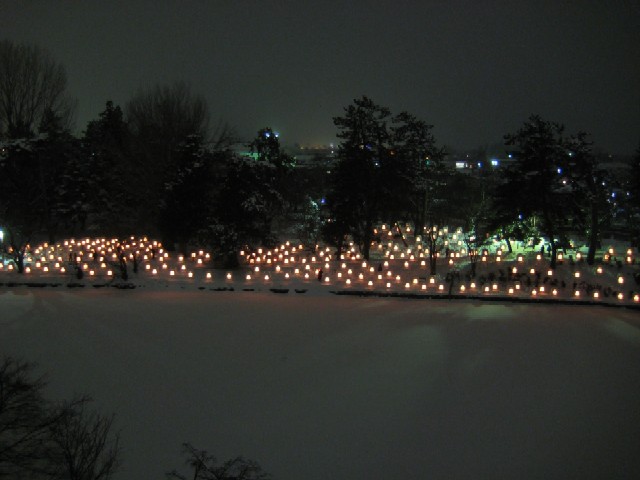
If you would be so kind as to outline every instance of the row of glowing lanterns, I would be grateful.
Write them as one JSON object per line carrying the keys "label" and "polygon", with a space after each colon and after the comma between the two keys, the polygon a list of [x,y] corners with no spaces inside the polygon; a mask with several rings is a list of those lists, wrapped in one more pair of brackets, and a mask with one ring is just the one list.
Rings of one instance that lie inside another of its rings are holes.
{"label": "row of glowing lanterns", "polygon": [[[169,270],[169,276],[176,276],[176,270],[168,267],[169,255],[157,241],[150,242],[145,238],[137,240],[133,236],[129,241],[121,243],[118,239],[99,239],[69,240],[64,242],[64,248],[91,278],[98,272],[87,263],[81,263],[89,256],[98,256],[97,261],[108,277],[113,277],[113,270],[107,269],[106,258],[117,261],[120,254],[131,261],[135,258],[146,261],[155,260],[160,263],[160,270]],[[259,264],[273,265],[278,261],[290,267],[296,263],[295,254],[303,250],[303,245],[292,246],[287,242],[273,251],[260,249],[251,254],[241,251],[240,255],[246,258],[247,263],[254,265],[253,270],[259,276],[260,268]],[[63,246],[59,244],[55,247],[45,244],[34,251],[35,258],[40,257],[33,267],[47,274],[50,270],[47,260],[54,262],[53,267],[61,273],[66,272],[61,255],[56,256],[54,252]],[[321,269],[312,269],[310,263],[324,262],[324,268],[329,270],[331,257],[328,246],[324,251],[320,250],[317,255],[312,256],[309,263],[303,257],[298,260],[303,266],[304,273],[298,268],[293,268],[292,273],[296,276],[303,276],[305,280],[310,280],[310,271],[317,278]],[[376,270],[365,261],[361,263],[362,271],[352,281],[353,271],[343,260],[340,266],[341,271],[336,272],[336,277],[348,286],[357,281],[361,283],[365,281],[365,273],[372,274]],[[410,247],[401,252],[396,244],[385,253],[384,268],[389,268],[389,261],[396,260],[395,256],[399,252],[399,260],[405,259],[403,265],[405,269],[409,268],[409,263],[417,260]],[[385,283],[386,288],[391,288],[392,284],[402,284],[402,277],[388,269],[385,274],[377,273],[377,283]],[[210,255],[201,250],[190,254],[190,259],[200,266],[210,259]],[[187,270],[184,255],[178,255],[177,259],[180,265],[177,270],[188,278],[193,278],[193,271]],[[340,258],[360,261],[360,255],[356,253],[354,246],[350,245],[350,250]],[[485,293],[496,293],[500,290],[496,283],[481,290]],[[475,283],[471,282],[469,286],[460,285],[459,290],[462,294],[468,290],[477,290]],[[545,286],[531,290],[531,296],[538,296],[545,293]],[[144,268],[153,275],[158,275],[159,270],[147,263]],[[411,282],[405,282],[405,288],[409,289],[419,284],[419,279],[413,278]],[[517,282],[513,287],[508,288],[507,293],[511,295],[521,289]],[[278,263],[273,270],[275,274],[283,274],[283,269]],[[604,261],[609,261],[614,254],[613,249],[609,249]],[[459,258],[460,252],[450,252],[450,264],[454,258]],[[495,258],[496,262],[501,262],[502,250],[497,250]],[[323,284],[331,284],[331,277],[327,275],[322,278]],[[632,262],[632,252],[630,248],[627,252],[627,262]],[[488,251],[484,249],[481,259],[486,262]],[[516,262],[524,262],[524,255],[517,255]],[[263,277],[264,282],[272,280],[268,272]],[[204,278],[212,281],[213,275],[209,271]],[[594,298],[600,298],[600,292],[596,290],[592,293]],[[366,286],[373,287],[374,281],[368,278]],[[224,276],[228,280],[234,279],[230,271]],[[618,284],[624,284],[624,278],[621,274],[618,278]],[[437,290],[445,291],[445,284],[439,284]],[[284,273],[284,279],[290,279],[291,275],[288,271]],[[254,280],[250,273],[245,276],[246,281]],[[604,273],[600,265],[595,271],[599,274]],[[574,297],[580,297],[580,290],[575,290]],[[542,254],[536,254],[536,260],[542,260]],[[31,267],[25,267],[25,273],[31,273]],[[580,272],[574,272],[575,279],[580,278]],[[427,284],[421,284],[421,290],[427,290]],[[559,293],[554,288],[550,293],[555,296]],[[434,285],[436,280],[431,277],[429,284]],[[424,253],[419,251],[418,258],[424,258]],[[637,294],[632,298],[636,302],[640,301]],[[618,293],[618,299],[624,299],[623,293]],[[562,253],[558,253],[558,260],[563,260]],[[512,273],[517,273],[517,267],[513,266]],[[12,271],[13,265],[9,264],[7,270]],[[554,271],[548,270],[548,276],[552,276]],[[577,253],[576,259],[581,260],[581,254]],[[420,265],[425,267],[425,261],[421,260]],[[535,270],[531,269],[529,273],[536,274]],[[0,262],[0,270],[4,266]],[[73,249],[80,249],[77,253]]]}

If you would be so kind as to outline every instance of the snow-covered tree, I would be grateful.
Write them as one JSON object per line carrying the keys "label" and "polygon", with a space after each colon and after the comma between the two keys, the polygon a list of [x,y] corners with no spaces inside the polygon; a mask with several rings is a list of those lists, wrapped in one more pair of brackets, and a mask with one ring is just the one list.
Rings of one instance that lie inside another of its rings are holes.
{"label": "snow-covered tree", "polygon": [[5,152],[0,158],[0,220],[7,233],[3,247],[5,251],[15,262],[19,272],[23,271],[26,245],[37,236],[46,236],[52,243],[60,230],[68,230],[80,221],[80,212],[83,194],[74,176],[80,161],[78,141],[62,127],[60,119],[49,109],[43,117],[37,137],[5,141],[3,148]]}
{"label": "snow-covered tree", "polygon": [[540,116],[532,115],[516,133],[505,135],[506,145],[515,148],[516,163],[505,170],[504,183],[498,188],[501,189],[502,208],[511,212],[512,219],[516,219],[519,215],[528,216],[536,215],[539,219],[540,229],[547,238],[551,248],[551,268],[555,267],[559,239],[568,223],[572,203],[568,198],[571,190],[563,181],[569,157],[565,148],[564,127],[560,124],[543,120]]}

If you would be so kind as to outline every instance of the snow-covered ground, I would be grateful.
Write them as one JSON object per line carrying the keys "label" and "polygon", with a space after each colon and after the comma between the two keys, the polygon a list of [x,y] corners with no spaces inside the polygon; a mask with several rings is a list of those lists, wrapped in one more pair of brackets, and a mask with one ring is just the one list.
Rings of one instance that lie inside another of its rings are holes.
{"label": "snow-covered ground", "polygon": [[115,412],[122,434],[124,463],[119,480],[164,478],[164,472],[181,466],[180,443],[187,441],[224,459],[240,454],[254,459],[280,480],[473,478],[562,479],[640,478],[640,315],[631,309],[588,306],[342,297],[311,291],[307,294],[200,290],[162,287],[131,290],[8,287],[0,287],[0,352],[37,362],[49,375],[49,394],[56,398],[68,398],[78,392],[92,395],[102,413]]}

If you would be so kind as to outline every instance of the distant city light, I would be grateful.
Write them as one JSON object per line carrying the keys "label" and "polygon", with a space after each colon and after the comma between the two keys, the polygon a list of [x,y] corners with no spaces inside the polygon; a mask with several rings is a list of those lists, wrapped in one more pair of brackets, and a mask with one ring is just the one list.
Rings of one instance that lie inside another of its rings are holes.
{"label": "distant city light", "polygon": [[499,165],[499,161],[496,159],[492,159],[491,161],[491,165],[495,167]]}

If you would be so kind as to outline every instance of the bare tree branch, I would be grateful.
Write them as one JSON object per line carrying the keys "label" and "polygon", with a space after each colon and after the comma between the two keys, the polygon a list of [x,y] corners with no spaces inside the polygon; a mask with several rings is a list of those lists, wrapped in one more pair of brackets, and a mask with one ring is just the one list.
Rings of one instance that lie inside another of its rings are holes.
{"label": "bare tree branch", "polygon": [[67,81],[66,72],[62,65],[54,61],[49,52],[35,45],[17,44],[4,39],[0,44],[0,136],[7,136],[11,138],[17,138],[33,136],[45,111],[49,109],[62,119],[65,126],[70,129],[76,104],[66,95]]}

